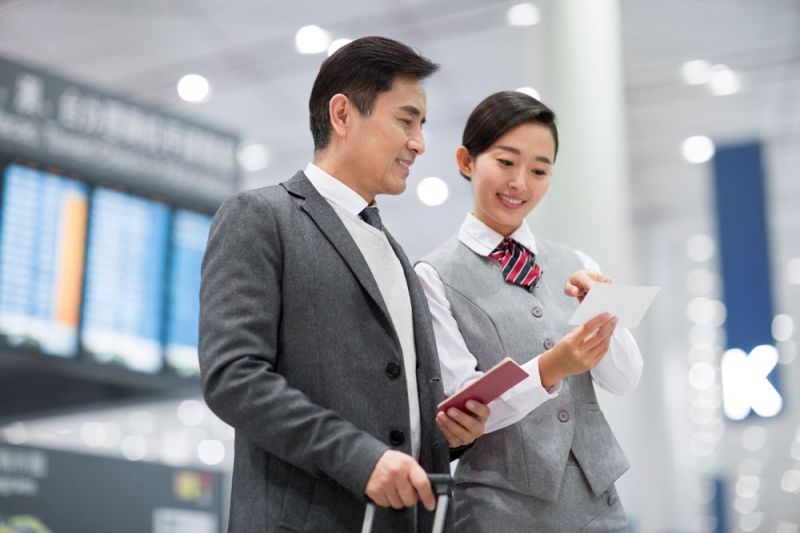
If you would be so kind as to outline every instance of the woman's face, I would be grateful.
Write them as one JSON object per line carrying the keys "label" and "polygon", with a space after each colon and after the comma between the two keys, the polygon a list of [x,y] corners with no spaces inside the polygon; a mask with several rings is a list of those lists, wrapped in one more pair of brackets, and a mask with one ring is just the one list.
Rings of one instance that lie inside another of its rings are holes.
{"label": "woman's face", "polygon": [[548,190],[555,153],[555,144],[552,133],[547,126],[537,123],[523,123],[510,130],[500,137],[484,152],[473,159],[462,145],[456,153],[460,171],[471,179],[474,198],[473,215],[498,233],[507,236],[515,231]]}

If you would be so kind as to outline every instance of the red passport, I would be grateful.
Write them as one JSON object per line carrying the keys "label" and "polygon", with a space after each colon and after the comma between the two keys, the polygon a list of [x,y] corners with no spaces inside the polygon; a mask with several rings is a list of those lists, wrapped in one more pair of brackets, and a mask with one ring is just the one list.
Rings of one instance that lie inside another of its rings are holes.
{"label": "red passport", "polygon": [[504,358],[477,380],[462,389],[442,402],[438,406],[439,411],[445,411],[451,407],[455,407],[465,412],[470,412],[465,406],[466,402],[471,399],[487,405],[530,375],[511,358]]}

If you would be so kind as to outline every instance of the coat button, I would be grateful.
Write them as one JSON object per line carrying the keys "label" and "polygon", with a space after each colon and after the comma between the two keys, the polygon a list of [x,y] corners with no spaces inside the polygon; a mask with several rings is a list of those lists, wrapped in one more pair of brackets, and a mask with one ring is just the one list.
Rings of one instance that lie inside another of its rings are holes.
{"label": "coat button", "polygon": [[558,418],[560,422],[565,423],[569,421],[570,417],[569,413],[566,411],[564,411],[563,410],[558,412]]}
{"label": "coat button", "polygon": [[401,368],[399,364],[393,361],[387,364],[385,369],[386,373],[390,378],[395,379],[401,374]]}
{"label": "coat button", "polygon": [[534,306],[531,311],[532,315],[536,318],[541,318],[543,315],[543,309],[539,306]]}
{"label": "coat button", "polygon": [[389,440],[390,444],[394,446],[398,446],[402,445],[405,441],[405,435],[403,431],[399,429],[392,429],[389,434]]}
{"label": "coat button", "polygon": [[617,503],[618,499],[617,495],[612,493],[608,495],[607,501],[609,506],[613,506]]}
{"label": "coat button", "polygon": [[548,350],[552,348],[555,344],[553,340],[549,338],[546,338],[543,344],[545,349]]}

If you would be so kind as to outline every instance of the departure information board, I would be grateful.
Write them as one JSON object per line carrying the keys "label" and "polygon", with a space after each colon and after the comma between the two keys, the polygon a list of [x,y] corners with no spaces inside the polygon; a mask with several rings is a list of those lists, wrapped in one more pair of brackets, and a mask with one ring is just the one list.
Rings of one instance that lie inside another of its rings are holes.
{"label": "departure information board", "polygon": [[172,248],[170,266],[167,318],[166,359],[168,366],[183,375],[197,375],[199,371],[197,346],[198,342],[200,276],[202,260],[212,220],[210,216],[186,210],[176,210],[173,219]]}
{"label": "departure information board", "polygon": [[0,243],[0,332],[11,344],[35,347],[48,354],[62,356],[73,356],[77,353],[81,287],[84,265],[84,253],[87,218],[87,187],[83,183],[39,170],[19,165],[9,165],[4,175]]}
{"label": "departure information board", "polygon": [[160,371],[163,365],[162,350],[163,314],[170,219],[170,209],[166,204],[104,188],[96,188],[91,197],[87,267],[84,295],[82,338],[84,349],[100,362],[118,363],[136,371],[152,373]]}

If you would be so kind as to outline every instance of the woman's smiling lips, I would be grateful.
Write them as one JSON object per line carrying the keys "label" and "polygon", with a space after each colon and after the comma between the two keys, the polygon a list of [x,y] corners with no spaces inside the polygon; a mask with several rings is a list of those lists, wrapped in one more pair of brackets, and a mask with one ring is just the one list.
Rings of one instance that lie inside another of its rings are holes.
{"label": "woman's smiling lips", "polygon": [[515,209],[520,208],[524,204],[524,200],[519,199],[499,193],[498,192],[497,196],[503,206],[511,209]]}

